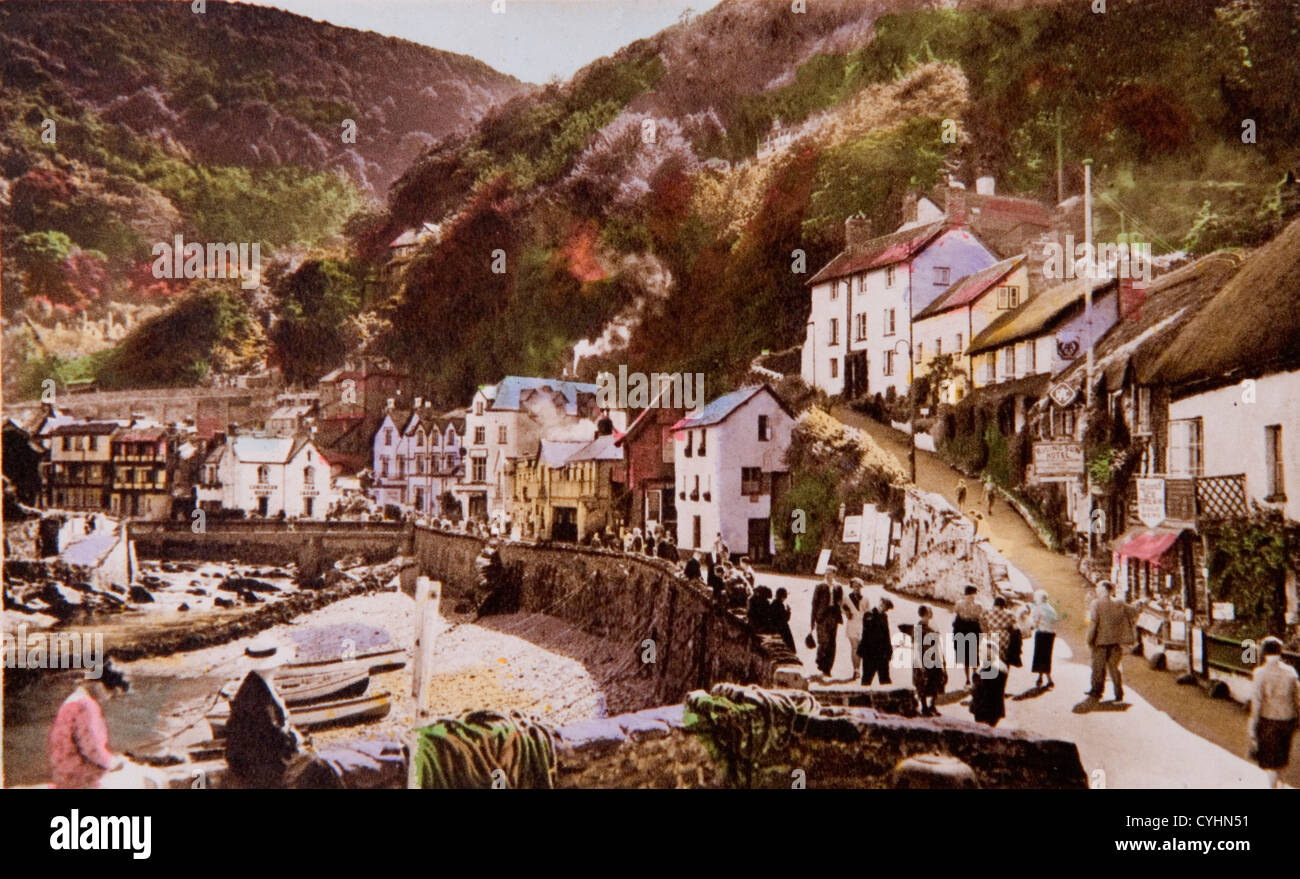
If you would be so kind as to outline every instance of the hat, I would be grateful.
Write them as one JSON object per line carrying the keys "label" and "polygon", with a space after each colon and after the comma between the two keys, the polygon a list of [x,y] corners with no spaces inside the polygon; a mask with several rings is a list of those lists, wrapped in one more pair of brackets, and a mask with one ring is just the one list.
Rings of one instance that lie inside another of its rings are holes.
{"label": "hat", "polygon": [[850,581],[850,587],[856,589],[861,589],[865,587],[865,583],[861,578],[857,577],[853,577]]}
{"label": "hat", "polygon": [[246,656],[251,657],[253,661],[250,666],[251,671],[269,671],[283,666],[291,661],[296,654],[296,647],[291,644],[284,644],[271,636],[259,635],[245,648]]}

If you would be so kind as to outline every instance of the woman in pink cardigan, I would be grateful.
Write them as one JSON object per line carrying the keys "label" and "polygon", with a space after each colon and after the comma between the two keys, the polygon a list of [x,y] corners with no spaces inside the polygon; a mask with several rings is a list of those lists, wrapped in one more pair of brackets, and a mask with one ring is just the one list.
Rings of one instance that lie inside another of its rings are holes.
{"label": "woman in pink cardigan", "polygon": [[54,788],[97,788],[103,775],[123,767],[123,760],[109,751],[107,726],[98,701],[112,698],[114,689],[125,691],[129,686],[122,674],[106,666],[99,680],[87,680],[73,691],[60,707],[48,737],[49,758]]}

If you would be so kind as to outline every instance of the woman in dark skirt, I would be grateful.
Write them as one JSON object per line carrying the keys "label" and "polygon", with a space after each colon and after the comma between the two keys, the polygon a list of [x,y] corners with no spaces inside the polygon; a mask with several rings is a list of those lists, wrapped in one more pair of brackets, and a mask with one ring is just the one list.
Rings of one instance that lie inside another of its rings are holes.
{"label": "woman in dark skirt", "polygon": [[[1034,601],[1029,610],[1029,617],[1034,631],[1032,670],[1037,675],[1036,688],[1049,689],[1055,685],[1052,679],[1052,656],[1055,638],[1055,627],[1060,618],[1050,603],[1046,592],[1040,589],[1035,592]],[[1043,681],[1045,676],[1047,681],[1045,687]]]}
{"label": "woman in dark skirt", "polygon": [[995,727],[1005,715],[1005,693],[1009,668],[998,660],[996,645],[987,641],[981,650],[983,660],[975,672],[970,709],[976,722]]}
{"label": "woman in dark skirt", "polygon": [[1276,788],[1280,782],[1280,771],[1289,765],[1292,740],[1300,717],[1300,680],[1295,669],[1281,660],[1282,642],[1273,636],[1263,640],[1262,648],[1263,662],[1253,673],[1254,690],[1249,725],[1252,752],[1260,767],[1265,770],[1271,787]]}
{"label": "woman in dark skirt", "polygon": [[964,591],[964,597],[954,605],[955,618],[953,625],[954,640],[958,658],[963,662],[967,687],[971,685],[971,671],[979,665],[979,635],[981,631],[980,619],[983,611],[974,599],[977,592],[976,586],[967,585]]}

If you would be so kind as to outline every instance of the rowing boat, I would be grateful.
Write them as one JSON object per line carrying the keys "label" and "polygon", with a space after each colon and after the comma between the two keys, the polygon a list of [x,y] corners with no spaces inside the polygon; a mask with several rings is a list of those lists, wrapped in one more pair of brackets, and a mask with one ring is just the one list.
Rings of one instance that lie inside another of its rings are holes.
{"label": "rowing boat", "polygon": [[[300,729],[311,729],[337,725],[353,724],[382,718],[387,715],[391,708],[390,692],[383,691],[372,695],[290,706],[290,724]],[[225,736],[225,729],[230,716],[230,706],[226,704],[206,715],[215,739]]]}

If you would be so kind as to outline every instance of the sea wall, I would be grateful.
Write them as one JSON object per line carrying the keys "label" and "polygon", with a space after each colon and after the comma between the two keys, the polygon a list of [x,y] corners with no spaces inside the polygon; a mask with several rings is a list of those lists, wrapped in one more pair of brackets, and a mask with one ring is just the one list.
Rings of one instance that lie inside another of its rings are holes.
{"label": "sea wall", "polygon": [[297,560],[313,538],[319,538],[321,555],[329,562],[348,557],[362,556],[367,563],[381,562],[409,551],[412,535],[411,526],[393,522],[338,522],[222,521],[209,516],[201,533],[195,533],[189,523],[131,522],[129,532],[140,558],[204,561],[234,561],[247,564],[280,565]]}
{"label": "sea wall", "polygon": [[[646,664],[646,685],[640,689],[644,707],[678,701],[690,690],[721,681],[772,685],[778,668],[796,661],[776,637],[758,635],[743,617],[715,607],[708,591],[678,576],[674,567],[665,561],[608,550],[502,542],[504,611],[541,613],[562,619],[585,632],[627,645],[627,650],[654,657]],[[480,539],[421,527],[416,529],[413,552],[425,574],[443,583],[444,607],[466,597],[475,579],[474,560],[481,548]]]}

